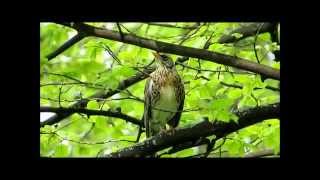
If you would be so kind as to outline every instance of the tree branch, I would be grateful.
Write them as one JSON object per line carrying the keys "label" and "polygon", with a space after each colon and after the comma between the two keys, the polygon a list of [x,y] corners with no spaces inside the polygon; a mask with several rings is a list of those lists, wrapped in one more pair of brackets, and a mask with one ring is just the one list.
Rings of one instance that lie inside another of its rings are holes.
{"label": "tree branch", "polygon": [[261,28],[262,27],[264,23],[260,24],[257,30],[254,41],[253,47],[256,59],[259,64],[260,64],[260,62],[257,52],[256,45],[258,36],[260,32]]}
{"label": "tree branch", "polygon": [[[231,32],[227,35],[222,36],[218,41],[218,43],[231,43],[237,41],[238,41],[247,37],[255,35],[259,27],[259,25],[255,24],[251,24],[253,25],[245,26],[241,27]],[[275,24],[273,23],[264,23],[261,28],[259,32],[259,33],[270,32],[274,29]],[[235,36],[233,36],[231,35],[235,33],[239,33],[243,35],[243,36],[237,39]]]}
{"label": "tree branch", "polygon": [[274,79],[280,80],[280,71],[271,67],[253,62],[249,60],[244,59],[219,53],[210,51],[203,49],[194,48],[158,41],[124,33],[122,38],[119,32],[92,26],[82,23],[64,23],[62,24],[75,29],[79,32],[83,32],[87,35],[113,40],[125,43],[131,44],[150,49],[154,50],[159,52],[170,53],[183,56],[191,57],[226,65],[258,73],[266,77]]}
{"label": "tree branch", "polygon": [[280,153],[275,154],[274,150],[270,149],[267,149],[259,151],[246,154],[244,157],[247,158],[259,157],[270,156],[275,155],[279,155]]}
{"label": "tree branch", "polygon": [[69,40],[63,44],[63,45],[53,52],[51,54],[47,55],[48,61],[52,60],[54,58],[76,43],[80,41],[84,38],[86,37],[83,33],[79,33],[77,34]]}
{"label": "tree branch", "polygon": [[[53,112],[58,114],[71,113],[80,113],[85,114],[89,116],[98,116],[96,115],[102,116],[100,115],[105,116],[119,118],[127,121],[140,126],[143,124],[139,119],[132,117],[117,111],[107,110],[109,111],[99,110],[84,109],[78,108],[71,108],[55,107],[51,107],[43,106],[41,107],[40,108],[40,112]],[[42,126],[41,124],[40,122],[40,126]]]}
{"label": "tree branch", "polygon": [[158,157],[162,157],[160,156],[167,154],[172,154],[183,150],[186,149],[202,145],[206,144],[206,145],[210,144],[210,140],[206,138],[200,138],[199,140],[195,141],[191,141],[181,144],[177,145],[179,146],[174,146],[174,147],[165,152],[160,154]]}
{"label": "tree branch", "polygon": [[280,118],[280,103],[277,103],[266,106],[258,107],[244,111],[235,113],[239,116],[238,123],[232,121],[227,123],[219,121],[215,123],[210,122],[207,120],[201,122],[190,127],[179,128],[174,131],[170,131],[162,134],[159,134],[133,146],[127,147],[118,151],[104,156],[113,158],[118,157],[145,157],[149,155],[153,154],[168,147],[178,145],[188,141],[194,141],[202,137],[206,137],[208,136],[215,135],[218,139],[238,130],[262,121],[267,119],[276,118]]}

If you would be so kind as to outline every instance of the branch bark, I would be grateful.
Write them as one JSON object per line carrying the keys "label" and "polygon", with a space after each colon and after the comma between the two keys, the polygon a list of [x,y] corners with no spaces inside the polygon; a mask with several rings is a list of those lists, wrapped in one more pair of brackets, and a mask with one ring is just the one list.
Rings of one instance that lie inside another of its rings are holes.
{"label": "branch bark", "polygon": [[[237,41],[238,41],[247,37],[255,35],[259,26],[259,24],[252,24],[252,25],[241,27],[231,32],[227,35],[222,36],[218,41],[218,43],[231,43]],[[261,28],[259,32],[261,33],[268,32],[272,32],[276,24],[274,23],[264,23]],[[239,33],[243,35],[242,37],[237,39],[235,36],[233,36],[231,35],[235,33]]]}
{"label": "branch bark", "polygon": [[194,48],[163,42],[145,38],[134,35],[123,33],[123,39],[119,32],[101,28],[99,28],[82,23],[63,23],[61,24],[75,29],[80,33],[81,32],[89,36],[93,36],[113,40],[125,43],[131,44],[161,52],[196,58],[221,64],[227,65],[246,70],[257,73],[269,78],[280,80],[280,71],[265,65],[260,64],[252,62],[252,61],[236,57],[214,52],[203,49]]}
{"label": "branch bark", "polygon": [[145,157],[152,154],[169,147],[177,145],[189,141],[194,141],[200,138],[209,136],[214,135],[218,138],[221,138],[229,134],[238,130],[262,121],[267,119],[276,118],[280,118],[280,103],[276,103],[267,106],[259,107],[236,113],[239,116],[238,123],[232,122],[227,123],[218,121],[218,123],[213,123],[206,120],[194,125],[191,127],[187,127],[176,129],[173,133],[173,131],[166,132],[168,133],[159,134],[133,146],[127,147],[118,151],[104,156],[113,158],[120,157]]}
{"label": "branch bark", "polygon": [[267,149],[259,151],[246,154],[244,157],[247,158],[262,157],[275,155],[279,155],[280,153],[275,154],[274,150],[270,149]]}
{"label": "branch bark", "polygon": [[63,45],[53,52],[51,54],[47,55],[47,57],[49,61],[51,60],[63,52],[67,49],[69,48],[76,43],[80,41],[87,36],[84,35],[86,34],[80,33],[77,34],[69,40],[63,44]]}
{"label": "branch bark", "polygon": [[[119,118],[137,125],[141,126],[144,124],[139,119],[132,117],[117,111],[107,110],[109,111],[99,110],[86,109],[78,108],[71,108],[55,107],[51,107],[43,106],[41,107],[40,108],[40,112],[53,112],[58,114],[71,113],[80,113],[85,114],[89,116],[94,116],[99,115],[112,117]],[[40,126],[42,126],[41,122],[40,121]]]}

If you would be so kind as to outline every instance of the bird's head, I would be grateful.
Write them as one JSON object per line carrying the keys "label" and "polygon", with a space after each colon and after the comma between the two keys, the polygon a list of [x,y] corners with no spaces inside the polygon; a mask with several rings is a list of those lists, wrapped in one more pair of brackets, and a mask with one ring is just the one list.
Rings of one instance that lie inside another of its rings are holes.
{"label": "bird's head", "polygon": [[155,57],[155,59],[158,63],[158,65],[163,66],[167,68],[172,68],[174,67],[174,63],[172,59],[168,56],[164,54],[160,54],[157,52],[153,52],[153,54]]}

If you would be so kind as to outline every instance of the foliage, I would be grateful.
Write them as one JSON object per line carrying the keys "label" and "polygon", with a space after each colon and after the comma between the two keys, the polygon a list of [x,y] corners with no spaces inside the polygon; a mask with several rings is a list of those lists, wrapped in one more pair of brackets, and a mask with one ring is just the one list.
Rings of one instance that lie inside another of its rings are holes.
{"label": "foliage", "polygon": [[[52,23],[40,23],[40,102],[41,106],[68,107],[81,98],[87,98],[99,90],[115,89],[119,82],[135,74],[137,70],[133,67],[142,67],[153,61],[152,50],[115,41],[93,37],[87,37],[74,45],[50,61],[45,56],[51,53],[76,34],[76,30]],[[245,109],[273,103],[280,101],[279,91],[270,90],[266,86],[278,87],[279,81],[269,79],[262,81],[260,75],[216,63],[190,58],[181,65],[177,64],[177,69],[185,83],[186,95],[184,108],[186,111],[182,115],[179,126],[184,126],[201,121],[206,117],[211,121],[237,121],[237,117],[233,113],[233,109]],[[75,114],[56,124],[40,128],[40,150],[41,156],[50,157],[95,157],[100,151],[111,152],[133,144],[138,132],[138,126],[120,119],[103,116],[88,116],[81,114]],[[211,44],[207,50],[244,58],[257,63],[253,44],[256,36],[247,37],[233,43],[222,44],[218,42],[219,38],[230,33],[237,28],[248,24],[244,23],[165,23],[180,27],[196,27],[192,29],[158,26],[145,23],[121,23],[122,31],[151,39],[203,49],[209,39]],[[211,152],[210,157],[242,157],[248,153],[270,148],[276,153],[280,152],[280,129],[279,120],[272,119],[250,126],[217,141],[216,146],[223,143],[221,147]],[[121,108],[122,113],[141,119],[143,112],[143,102],[138,100],[144,98],[144,88],[145,80],[137,83],[105,100],[92,99],[87,105],[88,109],[114,110]],[[256,39],[256,51],[261,63],[279,69],[281,63],[274,61],[274,51],[279,50],[279,44],[272,42],[270,33],[260,33]],[[191,148],[162,157],[187,157],[203,152],[205,145]],[[116,23],[89,23],[89,24],[118,31]],[[121,62],[121,65],[109,54],[108,47]],[[232,36],[240,38],[244,35],[233,32]],[[143,132],[140,142],[144,140],[145,136]],[[179,56],[171,54],[173,60]],[[228,85],[236,85],[242,88],[236,88]]]}

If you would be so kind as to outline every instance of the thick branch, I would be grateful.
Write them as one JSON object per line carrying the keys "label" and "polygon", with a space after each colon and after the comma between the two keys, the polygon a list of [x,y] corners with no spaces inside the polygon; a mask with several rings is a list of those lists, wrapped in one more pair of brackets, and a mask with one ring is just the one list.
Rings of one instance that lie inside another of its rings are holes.
{"label": "thick branch", "polygon": [[[40,107],[40,112],[53,112],[58,114],[65,113],[81,113],[85,114],[89,116],[94,116],[98,115],[113,117],[122,119],[137,125],[142,125],[142,124],[140,120],[122,113],[117,111],[107,110],[109,111],[99,110],[84,109],[78,108],[72,108],[54,107]],[[41,123],[40,124],[41,126]]]}
{"label": "thick branch", "polygon": [[280,153],[275,154],[274,150],[270,149],[267,149],[259,151],[246,154],[244,157],[248,158],[259,157],[270,156],[275,155],[279,155]]}
{"label": "thick branch", "polygon": [[159,134],[133,146],[128,147],[107,155],[104,157],[145,157],[152,154],[156,152],[172,146],[178,145],[188,141],[193,141],[203,137],[215,135],[218,139],[238,130],[262,121],[267,119],[276,118],[280,118],[280,103],[276,103],[268,106],[258,107],[244,111],[236,113],[239,116],[238,123],[232,122],[227,123],[218,121],[220,123],[212,123],[206,120],[199,123],[191,127],[187,127],[176,129],[174,133],[170,132]]}
{"label": "thick branch", "polygon": [[[240,27],[241,28],[236,29],[227,35],[222,36],[218,41],[220,43],[231,43],[237,41],[238,41],[247,37],[255,35],[259,26],[259,24],[252,24],[252,25]],[[269,32],[273,31],[275,24],[273,23],[264,23],[261,28],[259,32],[260,33]],[[235,33],[239,33],[243,35],[243,36],[237,39],[235,36],[233,36],[231,35]]]}
{"label": "thick branch", "polygon": [[280,80],[280,71],[265,65],[260,64],[244,59],[236,57],[214,52],[203,49],[194,48],[153,40],[125,33],[123,33],[123,39],[119,32],[101,28],[96,27],[81,23],[76,23],[72,24],[64,23],[64,25],[74,28],[80,32],[83,32],[88,35],[117,41],[125,43],[131,44],[161,52],[196,58],[221,64],[227,65],[246,70],[261,74],[266,77],[275,79]]}
{"label": "thick branch", "polygon": [[63,44],[63,45],[53,52],[51,54],[47,55],[47,57],[49,61],[57,56],[69,48],[76,43],[80,41],[85,37],[86,37],[83,33],[79,33],[77,34],[69,40]]}

